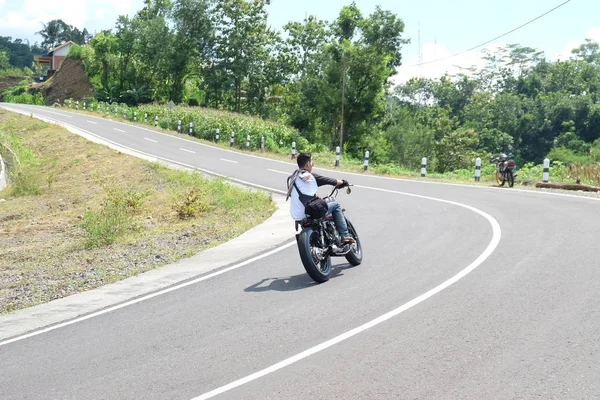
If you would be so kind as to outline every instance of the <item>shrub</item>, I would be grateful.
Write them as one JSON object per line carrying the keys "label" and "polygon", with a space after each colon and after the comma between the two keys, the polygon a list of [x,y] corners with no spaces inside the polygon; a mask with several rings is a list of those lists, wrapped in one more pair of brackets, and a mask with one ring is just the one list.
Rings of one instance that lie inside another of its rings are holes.
{"label": "shrub", "polygon": [[204,195],[201,189],[198,185],[194,185],[183,193],[176,193],[173,197],[173,202],[172,206],[177,215],[181,219],[187,219],[195,217],[199,213],[210,211],[210,204],[204,200]]}

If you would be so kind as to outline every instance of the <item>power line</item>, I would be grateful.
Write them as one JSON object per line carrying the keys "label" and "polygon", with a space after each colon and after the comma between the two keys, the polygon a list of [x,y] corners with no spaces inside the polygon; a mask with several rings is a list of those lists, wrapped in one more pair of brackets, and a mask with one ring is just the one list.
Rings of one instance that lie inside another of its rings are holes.
{"label": "power line", "polygon": [[541,15],[503,34],[478,45],[458,53],[442,58],[426,62],[420,62],[410,66],[413,67],[420,66],[437,62],[446,60],[468,52],[476,49],[490,43],[522,28],[549,14],[554,11],[570,2],[572,0],[568,0],[563,3],[555,7]]}

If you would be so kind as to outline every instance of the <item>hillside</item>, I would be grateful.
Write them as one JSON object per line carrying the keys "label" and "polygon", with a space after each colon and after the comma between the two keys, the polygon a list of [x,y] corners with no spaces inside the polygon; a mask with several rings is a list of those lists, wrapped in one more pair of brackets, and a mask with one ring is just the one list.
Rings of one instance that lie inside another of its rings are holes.
{"label": "hillside", "polygon": [[93,96],[93,87],[89,80],[84,67],[80,60],[76,60],[66,59],[61,65],[54,75],[47,81],[43,83],[34,84],[29,91],[33,94],[40,92],[43,96],[47,105],[51,105],[59,99],[61,102],[65,99],[71,98],[76,100],[80,100],[88,96]]}

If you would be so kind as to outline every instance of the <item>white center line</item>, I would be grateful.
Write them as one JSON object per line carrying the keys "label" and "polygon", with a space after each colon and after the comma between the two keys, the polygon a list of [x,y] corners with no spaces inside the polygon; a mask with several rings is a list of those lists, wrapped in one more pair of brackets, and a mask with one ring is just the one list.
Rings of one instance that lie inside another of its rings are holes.
{"label": "white center line", "polygon": [[125,133],[125,131],[117,128],[114,128],[114,130],[124,133]]}
{"label": "white center line", "polygon": [[95,122],[87,120],[87,122],[93,124],[98,124]]}
{"label": "white center line", "polygon": [[235,163],[237,164],[239,162],[235,161],[222,158],[219,159],[226,162]]}
{"label": "white center line", "polygon": [[195,152],[187,149],[182,148],[178,148],[182,151],[183,151],[195,154]]}
{"label": "white center line", "polygon": [[291,173],[277,170],[271,169],[267,169],[267,171],[269,171],[281,174],[290,175],[291,175]]}
{"label": "white center line", "polygon": [[423,302],[459,281],[473,271],[491,255],[499,244],[501,237],[501,229],[499,223],[490,215],[478,209],[465,204],[436,198],[371,187],[354,185],[362,188],[371,190],[398,194],[418,198],[436,201],[465,208],[485,218],[490,223],[492,230],[492,239],[482,254],[465,268],[444,282],[406,303],[372,320],[292,356],[268,367],[194,398],[191,400],[206,400],[231,390],[279,370],[331,347],[371,328],[381,324],[415,306]]}
{"label": "white center line", "polygon": [[156,140],[151,139],[147,138],[143,138],[146,140],[156,143],[158,143],[158,141]]}

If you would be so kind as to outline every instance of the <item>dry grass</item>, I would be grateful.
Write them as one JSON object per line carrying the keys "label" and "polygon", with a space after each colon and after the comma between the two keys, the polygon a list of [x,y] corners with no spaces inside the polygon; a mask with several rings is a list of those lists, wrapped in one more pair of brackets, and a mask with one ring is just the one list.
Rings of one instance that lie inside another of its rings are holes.
{"label": "dry grass", "polygon": [[[0,110],[0,141],[12,134],[33,156],[29,164],[29,181],[35,180],[39,194],[16,193],[13,185],[0,194],[7,201],[0,203],[0,313],[12,311],[111,283],[178,260],[231,239],[266,219],[276,209],[268,195],[231,186],[219,180],[207,179],[199,175],[173,170],[129,156],[88,141],[61,128],[27,117]],[[112,241],[90,243],[89,215],[100,218],[92,221],[92,229],[99,224],[107,204],[123,204],[128,222]],[[193,218],[179,219],[176,200],[194,188],[199,188],[203,206]]]}
{"label": "dry grass", "polygon": [[591,164],[582,166],[580,165],[573,165],[567,166],[568,175],[574,179],[578,178],[587,183],[594,186],[600,185],[600,164]]}

